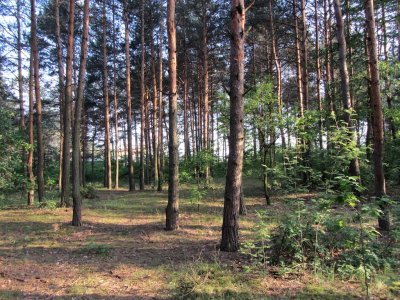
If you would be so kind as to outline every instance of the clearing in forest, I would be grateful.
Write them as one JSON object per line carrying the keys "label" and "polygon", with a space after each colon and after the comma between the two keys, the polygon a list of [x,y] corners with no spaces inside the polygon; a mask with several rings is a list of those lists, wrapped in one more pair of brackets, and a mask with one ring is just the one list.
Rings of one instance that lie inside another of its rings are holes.
{"label": "clearing in forest", "polygon": [[[97,198],[84,201],[83,228],[70,227],[71,209],[10,208],[0,211],[0,299],[174,299],[178,298],[215,299],[263,299],[267,298],[342,299],[363,298],[363,291],[359,282],[350,280],[343,284],[340,280],[323,278],[309,272],[280,274],[271,270],[262,272],[251,269],[249,259],[241,253],[224,253],[218,251],[222,218],[222,185],[213,184],[213,187],[200,203],[193,204],[191,200],[191,186],[183,186],[181,193],[181,211],[180,230],[173,232],[164,231],[164,212],[167,194],[148,190],[143,192],[111,191],[98,190]],[[284,198],[274,197],[272,206],[267,207],[258,187],[247,184],[245,191],[248,211],[240,220],[242,241],[251,240],[257,220],[256,211],[266,211],[271,220],[270,225],[272,230],[285,207]],[[311,195],[286,195],[291,202],[309,198]],[[375,293],[386,295],[387,287],[375,287]]]}

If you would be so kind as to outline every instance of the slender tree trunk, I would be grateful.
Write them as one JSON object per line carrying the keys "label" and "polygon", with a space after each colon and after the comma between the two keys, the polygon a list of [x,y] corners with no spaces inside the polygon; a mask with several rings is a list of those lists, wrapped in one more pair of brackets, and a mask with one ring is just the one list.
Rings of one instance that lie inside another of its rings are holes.
{"label": "slender tree trunk", "polygon": [[137,123],[136,113],[137,112],[133,111],[134,128],[135,144],[135,162],[138,163],[139,161],[139,144],[138,140],[137,125],[136,127]]}
{"label": "slender tree trunk", "polygon": [[156,62],[156,58],[154,46],[154,38],[152,34],[151,41],[151,45],[152,67],[153,93],[153,127],[152,125],[153,131],[153,154],[154,188],[158,188],[159,175],[158,166],[159,161],[158,154],[159,153],[158,146],[158,110],[159,106],[158,104],[159,94],[157,89],[157,85]]}
{"label": "slender tree trunk", "polygon": [[[342,97],[344,112],[344,119],[349,129],[351,135],[351,139],[356,143],[356,129],[351,118],[351,112],[353,109],[350,94],[350,88],[348,71],[347,67],[346,56],[347,50],[344,30],[344,26],[341,9],[341,5],[340,0],[334,0],[334,7],[336,19],[337,27],[337,36],[339,47],[339,64],[341,79],[341,83]],[[360,174],[358,159],[359,158],[355,157],[350,162],[349,172],[351,176],[359,176]]]}
{"label": "slender tree trunk", "polygon": [[86,185],[86,165],[87,155],[88,149],[87,151],[88,133],[88,123],[86,114],[86,110],[85,103],[83,103],[82,108],[82,130],[83,132],[81,138],[82,147],[81,168],[81,184],[84,188]]}
{"label": "slender tree trunk", "polygon": [[151,155],[151,142],[150,134],[151,136],[150,123],[150,93],[146,91],[145,102],[145,151],[146,155],[145,160],[145,184],[150,184],[150,180],[151,174],[150,170],[151,166],[151,160],[152,162]]}
{"label": "slender tree trunk", "polygon": [[36,30],[37,23],[36,18],[36,0],[31,0],[31,44],[33,59],[34,78],[35,88],[36,110],[36,120],[37,142],[37,175],[36,173],[38,188],[38,199],[41,203],[44,199],[45,188],[44,185],[44,149],[43,141],[42,118],[42,106],[40,86],[39,61],[39,57],[37,41]]}
{"label": "slender tree trunk", "polygon": [[[327,20],[330,18],[328,14],[329,14],[329,9],[328,4],[329,6],[329,0],[324,0],[324,48],[326,49],[325,54],[325,91],[327,103],[329,103],[330,112],[333,113],[335,112],[334,108],[332,104],[333,104],[331,93],[331,73],[330,46],[330,38],[331,40],[330,31],[330,22]],[[328,124],[330,122],[327,122],[327,126]]]}
{"label": "slender tree trunk", "polygon": [[383,164],[384,138],[383,117],[380,89],[380,82],[378,64],[377,43],[375,29],[374,5],[372,0],[364,0],[364,4],[366,23],[366,28],[368,36],[367,40],[368,46],[368,54],[370,74],[371,92],[371,100],[370,100],[373,119],[372,130],[373,128],[373,154],[374,176],[375,195],[379,203],[383,213],[378,220],[380,230],[390,231],[390,222],[388,206],[381,200],[386,194],[386,188]]}
{"label": "slender tree trunk", "polygon": [[30,55],[29,78],[29,121],[28,125],[29,145],[27,160],[27,169],[29,185],[28,184],[27,202],[28,206],[33,205],[34,201],[34,191],[35,181],[33,169],[34,145],[34,82],[33,59],[33,54],[31,50]]}
{"label": "slender tree trunk", "polygon": [[[17,53],[18,57],[17,61],[18,67],[18,90],[19,94],[20,114],[20,127],[23,132],[25,129],[25,117],[24,108],[23,87],[22,65],[22,50],[21,23],[21,0],[17,0],[17,15],[16,19],[17,23]],[[25,159],[24,155],[23,153],[23,159]]]}
{"label": "slender tree trunk", "polygon": [[168,0],[167,5],[167,20],[168,42],[169,66],[170,88],[169,93],[169,175],[168,198],[168,204],[166,210],[166,230],[176,230],[179,226],[178,220],[179,218],[179,197],[178,174],[179,165],[178,148],[177,119],[177,68],[176,45],[175,11],[175,0]]}
{"label": "slender tree trunk", "polygon": [[[351,1],[347,0],[345,1],[346,9],[346,37],[347,41],[346,42],[348,47],[347,48],[348,52],[347,53],[348,58],[349,74],[349,78],[353,78],[354,74],[353,63],[352,59],[353,55],[352,56],[353,53],[350,41],[351,37],[351,17],[350,6],[350,2]],[[351,82],[349,79],[349,89],[351,106],[354,108],[356,106],[355,103],[354,94]],[[358,134],[358,131],[356,131],[356,134]]]}
{"label": "slender tree trunk", "polygon": [[[382,1],[382,24],[383,38],[384,56],[385,62],[389,67],[390,61],[389,63],[388,44],[387,28],[386,19],[386,10],[385,3],[386,2]],[[391,86],[389,78],[389,74],[385,70],[384,77],[384,86],[386,93],[386,99],[389,112],[391,109],[392,111],[393,105],[393,96],[391,90]],[[392,138],[392,139],[396,139],[396,126],[395,126],[393,118],[389,116],[388,119],[389,127]],[[400,18],[400,16],[397,17]],[[399,31],[398,34],[400,34]]]}
{"label": "slender tree trunk", "polygon": [[75,8],[75,1],[69,0],[69,11],[68,34],[67,56],[66,63],[66,79],[65,88],[64,111],[64,132],[63,155],[63,164],[62,168],[63,172],[62,177],[61,206],[70,206],[70,164],[71,152],[70,154],[71,146],[71,131],[72,105],[72,66],[74,54],[74,30]]}
{"label": "slender tree trunk", "polygon": [[315,28],[316,36],[315,34],[316,43],[315,47],[316,53],[316,67],[317,75],[316,82],[317,96],[318,108],[320,116],[319,121],[319,147],[321,151],[323,148],[323,109],[321,93],[321,72],[320,49],[319,32],[318,11],[318,0],[315,0],[314,3],[315,15],[314,13],[315,21]]}
{"label": "slender tree trunk", "polygon": [[183,109],[184,141],[184,149],[185,157],[187,160],[190,156],[190,146],[189,133],[188,126],[189,128],[188,119],[188,95],[189,91],[188,78],[188,63],[187,58],[186,41],[186,37],[184,37],[184,50],[183,65],[184,63],[183,70],[183,86]]}
{"label": "slender tree trunk", "polygon": [[236,252],[239,248],[239,237],[238,233],[239,225],[239,210],[242,185],[242,174],[244,143],[244,130],[243,126],[244,110],[243,98],[244,88],[244,52],[245,22],[245,9],[244,0],[231,0],[231,39],[230,62],[230,128],[228,165],[225,190],[223,220],[221,245],[220,246],[221,251]]}
{"label": "slender tree trunk", "polygon": [[144,159],[145,143],[145,49],[144,42],[145,44],[144,33],[144,22],[145,24],[144,15],[144,0],[142,0],[141,3],[141,81],[140,88],[141,110],[141,122],[140,145],[140,190],[144,190],[145,184],[145,168],[144,163],[145,157]]}
{"label": "slender tree trunk", "polygon": [[89,30],[89,0],[85,0],[84,3],[83,30],[82,34],[81,47],[80,61],[78,82],[77,95],[75,106],[75,111],[73,133],[73,152],[72,156],[73,176],[73,190],[72,194],[73,198],[73,211],[72,226],[82,226],[82,220],[81,212],[82,208],[82,201],[80,193],[80,169],[79,165],[81,160],[80,151],[81,116],[83,104],[84,91],[87,55]]}
{"label": "slender tree trunk", "polygon": [[282,117],[283,112],[282,89],[282,75],[281,64],[278,55],[278,50],[276,44],[276,40],[274,23],[273,8],[272,4],[273,0],[269,0],[269,19],[271,35],[271,49],[274,62],[277,75],[277,88],[278,104],[279,122],[279,126],[281,137],[282,147],[286,149],[286,144],[284,132],[283,118]]}
{"label": "slender tree trunk", "polygon": [[[202,35],[203,73],[203,92],[204,116],[203,145],[203,149],[208,150],[209,148],[209,129],[208,131],[209,125],[209,81],[208,58],[208,35],[207,14],[207,10],[208,0],[202,0],[202,24],[203,30]],[[207,163],[205,170],[205,174],[204,175],[207,183],[209,179],[209,167]]]}
{"label": "slender tree trunk", "polygon": [[94,177],[94,172],[95,148],[95,143],[97,136],[97,129],[95,126],[92,138],[92,142],[91,157],[91,182],[93,183],[95,178]]}
{"label": "slender tree trunk", "polygon": [[195,110],[194,105],[193,86],[193,81],[192,84],[192,96],[189,102],[190,120],[191,137],[192,151],[193,156],[195,155],[196,147],[196,142],[195,125]]}
{"label": "slender tree trunk", "polygon": [[134,166],[132,149],[133,151],[132,134],[132,121],[131,88],[131,84],[130,55],[129,51],[130,49],[129,30],[129,26],[128,5],[127,0],[124,0],[124,14],[125,36],[125,52],[126,74],[126,81],[127,115],[127,125],[128,147],[128,171],[129,191],[134,191],[135,189]]}
{"label": "slender tree trunk", "polygon": [[159,48],[159,87],[159,132],[158,136],[159,140],[158,142],[159,162],[159,169],[158,167],[159,174],[159,178],[157,190],[160,192],[162,191],[162,186],[164,178],[163,175],[164,166],[163,159],[164,155],[163,144],[163,120],[164,116],[163,99],[163,43],[164,22],[162,17],[161,19],[160,25]]}
{"label": "slender tree trunk", "polygon": [[301,41],[301,60],[302,78],[303,84],[302,82],[304,107],[308,110],[309,102],[309,93],[308,70],[308,62],[307,29],[306,17],[305,10],[306,12],[305,4],[305,0],[301,0],[301,15],[302,13],[301,22],[301,34],[302,32]]}
{"label": "slender tree trunk", "polygon": [[[17,0],[17,12],[16,16],[17,26],[17,55],[18,77],[18,95],[19,99],[20,125],[20,129],[23,134],[25,134],[26,125],[25,121],[24,102],[23,87],[22,62],[22,48],[21,25],[21,0]],[[26,152],[24,148],[22,148],[21,155],[21,162],[28,164],[27,158],[26,156]],[[23,186],[23,194],[26,190],[26,183]]]}
{"label": "slender tree trunk", "polygon": [[103,65],[103,87],[104,107],[105,129],[105,185],[109,191],[112,189],[112,173],[111,158],[110,135],[110,117],[109,108],[108,73],[107,64],[108,60],[107,55],[107,30],[106,7],[106,0],[103,0],[103,11],[102,22],[103,30],[102,35],[103,39],[102,43]]}
{"label": "slender tree trunk", "polygon": [[112,10],[113,28],[113,92],[114,114],[114,137],[115,142],[114,146],[115,152],[115,190],[119,190],[119,136],[118,113],[118,108],[117,85],[117,74],[116,59],[117,51],[116,44],[115,19],[115,1],[113,0],[112,6],[113,6]]}
{"label": "slender tree trunk", "polygon": [[62,189],[63,159],[64,130],[64,95],[65,91],[64,82],[64,70],[62,52],[62,46],[60,28],[60,13],[59,15],[60,5],[59,0],[55,0],[55,10],[56,32],[55,30],[56,39],[57,59],[58,65],[59,87],[59,99],[60,121],[60,139],[59,152],[60,150],[59,168],[58,185],[60,190]]}
{"label": "slender tree trunk", "polygon": [[299,101],[300,117],[304,117],[304,103],[303,82],[303,78],[302,80],[303,75],[302,70],[301,63],[300,42],[298,22],[296,4],[296,0],[293,0],[293,13],[295,25],[295,34],[296,66],[297,89]]}

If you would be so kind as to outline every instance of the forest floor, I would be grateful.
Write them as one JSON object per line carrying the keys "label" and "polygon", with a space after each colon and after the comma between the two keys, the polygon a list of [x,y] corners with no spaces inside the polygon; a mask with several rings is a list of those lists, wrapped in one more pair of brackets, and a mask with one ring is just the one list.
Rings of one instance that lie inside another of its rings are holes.
{"label": "forest floor", "polygon": [[[277,276],[270,273],[246,270],[247,259],[240,253],[225,253],[217,251],[222,220],[223,184],[215,183],[205,199],[201,201],[199,208],[190,202],[191,186],[183,185],[181,190],[180,229],[174,232],[164,231],[164,212],[168,192],[159,193],[148,189],[144,192],[110,191],[98,190],[98,198],[84,201],[83,227],[75,228],[70,225],[72,209],[48,209],[17,207],[4,208],[0,210],[0,299],[184,299],[188,298],[205,299],[356,299],[365,297],[362,286],[357,280],[343,281],[307,273]],[[256,220],[256,210],[267,210],[259,183],[248,183],[245,190],[248,214],[240,219],[242,240],[250,239]],[[284,207],[283,198],[274,197],[272,206],[268,208],[268,213],[277,220]],[[378,284],[372,288],[377,298],[387,298],[387,286]],[[309,194],[299,195],[288,195],[284,198],[307,198]],[[276,222],[271,221],[270,227],[276,226]]]}

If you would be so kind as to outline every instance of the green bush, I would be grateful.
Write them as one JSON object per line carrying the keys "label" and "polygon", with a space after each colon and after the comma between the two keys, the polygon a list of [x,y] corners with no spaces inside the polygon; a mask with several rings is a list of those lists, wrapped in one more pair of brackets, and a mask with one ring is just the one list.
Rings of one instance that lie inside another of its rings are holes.
{"label": "green bush", "polygon": [[80,192],[82,197],[88,199],[94,199],[98,198],[96,190],[93,184],[88,184],[85,186],[80,188]]}
{"label": "green bush", "polygon": [[39,202],[36,204],[38,208],[53,210],[54,210],[58,207],[59,203],[57,201],[53,200],[45,200],[47,201]]}

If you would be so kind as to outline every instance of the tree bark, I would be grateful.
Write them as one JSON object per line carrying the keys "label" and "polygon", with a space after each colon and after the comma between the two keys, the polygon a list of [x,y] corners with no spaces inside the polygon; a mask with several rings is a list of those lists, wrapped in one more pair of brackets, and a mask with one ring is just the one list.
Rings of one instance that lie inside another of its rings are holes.
{"label": "tree bark", "polygon": [[134,166],[132,149],[133,151],[132,134],[132,122],[131,87],[131,76],[130,55],[129,51],[130,49],[129,30],[129,26],[128,5],[127,0],[124,0],[124,14],[125,36],[125,49],[126,83],[126,90],[127,112],[127,125],[128,147],[128,171],[129,191],[134,191],[135,189]]}
{"label": "tree bark", "polygon": [[[339,47],[339,66],[340,70],[341,82],[342,99],[344,111],[344,119],[351,135],[351,140],[356,143],[356,129],[351,118],[351,114],[353,109],[350,94],[350,88],[348,71],[346,57],[347,52],[347,48],[344,30],[344,26],[341,8],[341,4],[340,0],[334,0],[334,7],[337,26],[337,36]],[[351,159],[349,170],[349,175],[359,177],[360,173],[358,158],[357,157]]]}
{"label": "tree bark", "polygon": [[158,165],[159,161],[158,154],[159,150],[158,149],[158,111],[159,107],[158,103],[159,95],[157,88],[156,60],[154,45],[154,38],[152,34],[151,41],[151,45],[152,67],[153,93],[153,127],[152,125],[153,131],[153,162],[154,184],[154,188],[158,187],[159,176]]}
{"label": "tree bark", "polygon": [[178,221],[179,217],[179,198],[178,175],[179,168],[178,145],[177,120],[177,68],[176,45],[175,11],[175,0],[168,0],[167,5],[167,20],[168,42],[169,66],[169,75],[170,79],[169,90],[169,175],[168,198],[168,204],[166,210],[166,230],[174,230],[178,229],[179,225]]}
{"label": "tree bark", "polygon": [[[203,62],[203,94],[204,116],[203,143],[203,149],[208,150],[209,146],[209,85],[209,81],[208,58],[208,35],[207,14],[207,10],[208,0],[202,0],[202,50],[203,58],[202,56]],[[205,172],[204,176],[207,183],[209,179],[209,167],[208,162],[205,168]]]}
{"label": "tree bark", "polygon": [[323,109],[321,93],[321,71],[320,48],[319,33],[318,10],[318,0],[314,0],[314,7],[315,11],[314,15],[315,19],[315,33],[316,31],[315,37],[316,43],[315,47],[316,53],[316,66],[317,76],[316,80],[317,98],[319,114],[320,114],[318,127],[319,125],[319,147],[321,151],[323,148]]}
{"label": "tree bark", "polygon": [[62,52],[62,46],[60,28],[60,16],[59,12],[60,6],[59,0],[55,0],[55,10],[56,32],[55,30],[56,39],[57,59],[58,65],[59,87],[59,98],[60,120],[60,142],[59,147],[60,151],[59,160],[59,168],[58,185],[60,190],[62,189],[63,159],[64,130],[64,95],[65,91],[64,82],[64,70]]}
{"label": "tree bark", "polygon": [[244,0],[231,0],[231,28],[230,71],[230,122],[229,155],[225,191],[221,246],[220,247],[221,251],[236,252],[239,248],[239,211],[242,183],[242,174],[244,143],[244,130],[243,126],[244,110],[243,96],[244,92],[244,49],[245,27],[245,7]]}
{"label": "tree bark", "polygon": [[144,0],[142,0],[141,3],[141,75],[140,92],[141,114],[141,121],[140,144],[140,190],[144,190],[145,186],[145,167],[144,163],[145,159],[144,157],[145,153],[145,49],[144,42],[145,44],[144,33],[144,22],[145,24],[144,15]]}
{"label": "tree bark", "polygon": [[297,1],[293,0],[293,15],[295,24],[295,43],[296,69],[297,89],[299,101],[300,117],[304,117],[304,102],[303,85],[303,81],[302,77],[303,77],[301,61],[300,42],[298,21],[297,14],[296,2]]}
{"label": "tree bark", "polygon": [[70,154],[71,146],[71,130],[72,108],[72,84],[72,68],[74,53],[74,30],[75,8],[75,1],[69,0],[69,11],[68,34],[67,54],[66,63],[66,77],[65,90],[64,113],[64,132],[63,155],[63,164],[62,168],[63,172],[62,177],[61,206],[70,206],[70,164],[71,152]]}
{"label": "tree bark", "polygon": [[80,153],[81,118],[83,103],[85,80],[86,67],[88,43],[89,31],[89,0],[85,0],[84,3],[83,30],[82,34],[81,47],[80,61],[77,94],[75,105],[75,111],[73,133],[73,149],[72,158],[73,180],[73,190],[72,194],[73,198],[73,211],[72,226],[82,226],[82,220],[81,212],[82,208],[82,201],[80,191],[81,178],[80,165],[81,158]]}
{"label": "tree bark", "polygon": [[159,47],[159,86],[158,93],[159,91],[159,130],[158,139],[159,137],[158,145],[159,169],[158,167],[159,175],[159,179],[158,184],[157,191],[162,192],[162,186],[164,178],[163,175],[164,166],[163,159],[164,155],[163,144],[163,120],[164,116],[163,99],[163,45],[163,32],[164,24],[163,18],[161,18],[160,26]]}
{"label": "tree bark", "polygon": [[[384,56],[385,62],[387,66],[388,67],[390,63],[389,59],[388,48],[388,37],[387,33],[386,14],[386,10],[385,3],[386,2],[382,1],[382,24],[383,38]],[[388,110],[391,111],[393,106],[393,97],[391,89],[391,86],[389,78],[389,73],[388,75],[386,70],[384,76],[384,88],[386,92],[386,98]],[[389,127],[392,138],[392,139],[396,139],[396,127],[393,119],[394,118],[389,116],[388,119]],[[397,17],[400,18],[400,16]]]}
{"label": "tree bark", "polygon": [[36,120],[37,142],[37,175],[36,173],[38,188],[38,199],[41,203],[44,199],[45,190],[44,183],[44,148],[43,141],[42,118],[42,106],[40,85],[39,62],[39,57],[36,32],[37,25],[36,16],[36,0],[31,0],[31,44],[33,60],[34,79],[35,87],[36,109]]}
{"label": "tree bark", "polygon": [[[23,132],[25,129],[25,117],[24,108],[23,87],[22,65],[22,51],[21,24],[21,0],[17,0],[17,15],[16,19],[17,23],[17,53],[18,75],[18,90],[19,94],[20,114],[20,127]],[[25,157],[22,158],[25,159]]]}
{"label": "tree bark", "polygon": [[115,157],[115,185],[114,183],[115,190],[119,190],[119,136],[118,113],[118,108],[117,85],[117,73],[116,60],[117,50],[116,43],[115,20],[115,1],[113,0],[112,6],[113,6],[112,10],[113,26],[113,92],[114,114],[114,123]]}
{"label": "tree bark", "polygon": [[384,137],[383,118],[380,89],[380,82],[378,64],[377,43],[375,29],[376,29],[374,13],[374,7],[373,0],[364,0],[364,6],[366,23],[368,50],[368,54],[370,74],[370,85],[371,97],[370,101],[373,119],[373,153],[374,179],[375,195],[383,213],[378,220],[380,230],[389,231],[390,229],[390,222],[388,206],[382,199],[386,194],[386,186],[383,165]]}
{"label": "tree bark", "polygon": [[102,20],[103,30],[102,35],[103,39],[102,43],[103,65],[103,87],[104,107],[105,129],[105,185],[108,190],[111,190],[112,186],[112,168],[111,164],[110,129],[110,121],[109,104],[108,81],[108,73],[107,64],[108,60],[107,55],[107,30],[106,7],[106,2],[107,1],[103,0],[103,13]]}
{"label": "tree bark", "polygon": [[274,62],[277,75],[277,92],[278,102],[279,124],[279,128],[280,130],[282,147],[286,149],[286,144],[284,132],[284,128],[282,116],[283,114],[282,88],[282,74],[281,65],[278,54],[278,50],[276,44],[275,28],[274,23],[273,8],[272,4],[273,0],[269,0],[269,19],[271,35],[271,49]]}
{"label": "tree bark", "polygon": [[34,194],[35,180],[33,170],[34,145],[34,82],[33,59],[33,54],[31,49],[30,55],[29,78],[29,121],[28,125],[29,145],[28,153],[27,158],[27,167],[28,179],[29,183],[27,197],[27,203],[29,206],[34,204]]}
{"label": "tree bark", "polygon": [[305,4],[305,0],[301,0],[301,15],[302,13],[301,22],[301,34],[302,32],[301,41],[301,60],[302,78],[303,84],[302,82],[304,107],[308,110],[309,102],[309,90],[308,67],[308,62],[307,29],[306,17],[305,10],[306,12]]}
{"label": "tree bark", "polygon": [[189,133],[188,112],[188,97],[189,91],[188,76],[189,78],[188,71],[188,61],[187,57],[186,36],[186,32],[184,30],[184,39],[183,70],[183,114],[184,136],[184,149],[185,157],[187,160],[190,156],[190,146]]}

